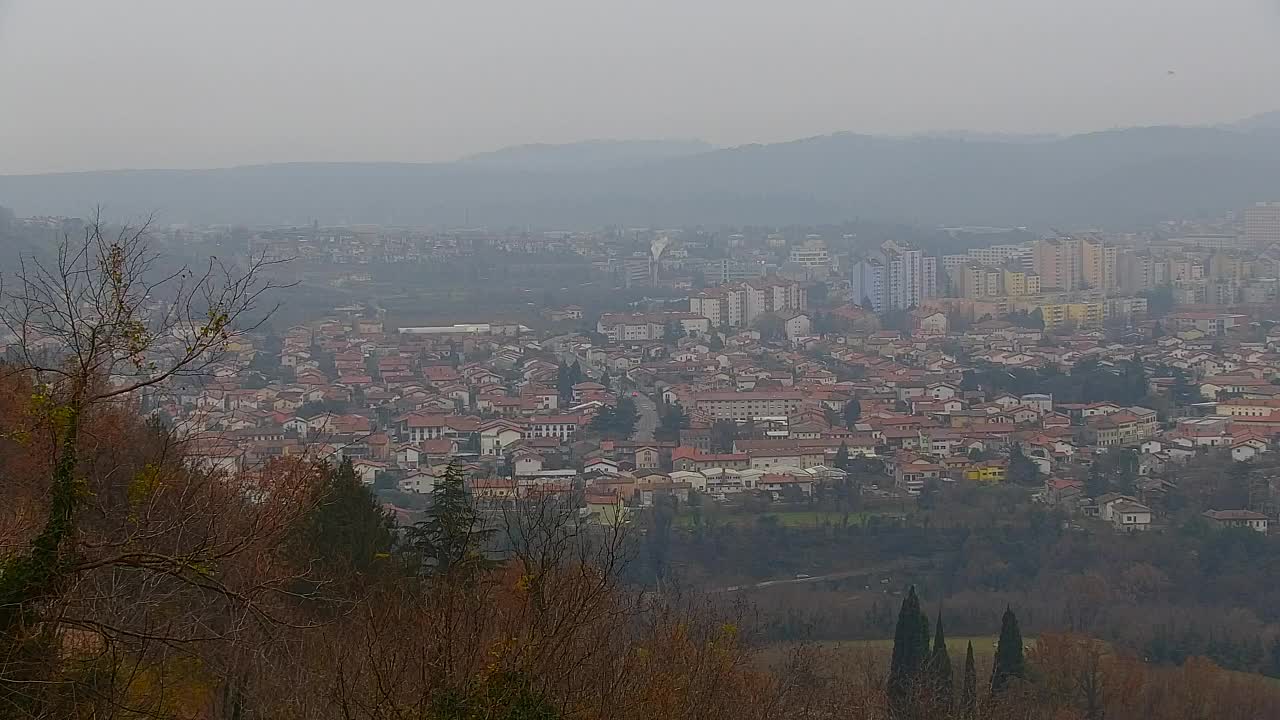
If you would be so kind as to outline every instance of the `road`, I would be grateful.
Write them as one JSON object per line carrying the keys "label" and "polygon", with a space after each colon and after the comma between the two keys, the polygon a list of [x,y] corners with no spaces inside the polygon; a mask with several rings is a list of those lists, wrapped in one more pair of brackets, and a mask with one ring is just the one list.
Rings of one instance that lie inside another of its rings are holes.
{"label": "road", "polygon": [[708,593],[722,593],[737,592],[745,590],[761,589],[784,585],[817,583],[825,581],[842,579],[867,574],[867,570],[858,570],[846,571],[817,576],[810,576],[771,580],[753,584],[732,586],[710,589]]}
{"label": "road", "polygon": [[900,575],[919,567],[924,563],[921,559],[896,561],[875,566],[835,572],[813,576],[799,576],[765,581],[752,584],[738,585],[708,589],[707,593],[727,593],[789,585],[817,583],[825,581],[840,580],[860,576],[876,577],[881,576],[880,584],[887,587],[891,585],[894,574]]}
{"label": "road", "polygon": [[638,418],[633,439],[639,442],[651,442],[654,438],[654,433],[658,424],[658,416],[656,403],[647,396],[641,393],[634,397]]}

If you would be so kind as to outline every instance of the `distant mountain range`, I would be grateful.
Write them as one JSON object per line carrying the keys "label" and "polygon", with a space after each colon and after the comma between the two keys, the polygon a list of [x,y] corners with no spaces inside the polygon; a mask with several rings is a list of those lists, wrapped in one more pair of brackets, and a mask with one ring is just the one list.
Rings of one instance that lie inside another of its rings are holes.
{"label": "distant mountain range", "polygon": [[496,169],[550,171],[577,171],[622,168],[697,154],[714,150],[715,146],[700,140],[677,141],[665,140],[635,140],[631,141],[594,140],[565,144],[539,144],[521,145],[469,156],[459,160],[460,164]]}
{"label": "distant mountain range", "polygon": [[289,223],[372,223],[439,226],[583,228],[612,224],[635,226],[822,223],[856,219],[924,224],[1127,228],[1171,218],[1211,216],[1261,200],[1280,200],[1280,113],[1224,127],[1152,127],[1106,131],[1059,138],[1039,136],[992,137],[962,133],[896,138],[845,133],[774,144],[717,149],[696,141],[606,141],[511,148],[447,163],[297,163],[204,170],[113,171],[0,177],[0,206],[12,207],[19,215],[83,215],[100,203],[112,218],[156,212],[162,222]]}

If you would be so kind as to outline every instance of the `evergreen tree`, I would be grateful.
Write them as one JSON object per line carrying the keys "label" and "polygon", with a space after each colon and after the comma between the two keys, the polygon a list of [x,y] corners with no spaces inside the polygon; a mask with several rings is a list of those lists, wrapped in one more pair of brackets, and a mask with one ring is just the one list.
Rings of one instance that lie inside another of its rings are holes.
{"label": "evergreen tree", "polygon": [[914,586],[910,586],[908,593],[901,606],[897,621],[889,675],[887,683],[887,691],[890,702],[900,707],[911,697],[917,685],[922,667],[927,656],[926,641],[922,638],[921,625],[922,612]]}
{"label": "evergreen tree", "polygon": [[846,403],[843,409],[843,415],[845,423],[847,429],[853,429],[858,420],[860,419],[862,411],[860,402],[857,398],[853,398]]}
{"label": "evergreen tree", "polygon": [[1034,486],[1040,483],[1038,466],[1024,454],[1020,444],[1015,443],[1011,449],[1006,476],[1008,481],[1015,484],[1027,486]]}
{"label": "evergreen tree", "polygon": [[921,609],[917,623],[920,636],[921,660],[921,670],[923,671],[931,655],[931,643],[930,624],[924,611]]}
{"label": "evergreen tree", "polygon": [[1263,671],[1265,675],[1275,678],[1280,678],[1280,635],[1273,636],[1268,652],[1266,669]]}
{"label": "evergreen tree", "polygon": [[616,432],[622,436],[629,436],[633,434],[638,420],[638,413],[635,400],[630,397],[623,397],[618,400],[615,411],[616,419]]}
{"label": "evergreen tree", "polygon": [[1016,615],[1008,607],[1002,618],[1002,626],[998,645],[994,661],[991,688],[993,695],[999,694],[1006,690],[1015,679],[1026,678],[1026,669],[1022,637]]}
{"label": "evergreen tree", "polygon": [[1137,402],[1147,395],[1149,391],[1148,382],[1148,377],[1145,366],[1139,353],[1135,352],[1125,372],[1125,379],[1127,387],[1127,395],[1126,400],[1130,402]]}
{"label": "evergreen tree", "polygon": [[569,368],[562,363],[558,366],[557,373],[557,391],[561,402],[568,404],[572,396],[572,387],[573,383],[570,378]]}
{"label": "evergreen tree", "polygon": [[488,561],[484,554],[484,544],[494,531],[486,527],[466,495],[463,471],[452,461],[436,483],[431,494],[431,504],[425,519],[415,524],[408,532],[409,542],[415,553],[420,572],[425,575],[443,575],[472,572],[487,567]]}
{"label": "evergreen tree", "polygon": [[390,516],[383,512],[373,494],[357,477],[350,458],[344,458],[338,469],[328,471],[321,492],[321,497],[305,521],[300,550],[333,573],[352,571],[359,574],[369,573],[378,561],[385,558],[391,549],[393,540],[393,523]]}
{"label": "evergreen tree", "polygon": [[710,444],[711,452],[718,454],[733,453],[735,441],[739,438],[739,429],[735,421],[722,419],[714,422],[710,430]]}
{"label": "evergreen tree", "polygon": [[1186,371],[1180,368],[1173,368],[1174,383],[1170,389],[1170,398],[1177,408],[1198,402],[1202,399],[1198,387],[1190,380]]}
{"label": "evergreen tree", "polygon": [[929,680],[938,706],[942,708],[948,708],[952,705],[953,683],[953,674],[951,661],[946,643],[941,615],[939,610],[935,630],[935,635],[928,665]]}
{"label": "evergreen tree", "polygon": [[972,642],[970,641],[967,647],[966,658],[963,673],[963,682],[960,703],[960,717],[966,720],[975,720],[977,711],[977,691],[976,668]]}
{"label": "evergreen tree", "polygon": [[849,464],[849,451],[846,443],[843,440],[834,458],[834,466],[839,469],[847,471]]}

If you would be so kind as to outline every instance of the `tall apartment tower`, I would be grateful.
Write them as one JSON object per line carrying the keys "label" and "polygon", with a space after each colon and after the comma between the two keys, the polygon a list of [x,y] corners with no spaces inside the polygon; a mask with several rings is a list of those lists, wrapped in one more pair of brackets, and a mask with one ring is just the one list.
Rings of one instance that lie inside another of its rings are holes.
{"label": "tall apartment tower", "polygon": [[886,295],[886,265],[878,259],[872,258],[864,258],[853,264],[850,278],[852,296],[855,302],[863,305],[865,309],[878,313],[885,309]]}
{"label": "tall apartment tower", "polygon": [[1275,244],[1280,244],[1280,202],[1265,202],[1256,204],[1245,210],[1245,239],[1247,244],[1258,250],[1263,250]]}

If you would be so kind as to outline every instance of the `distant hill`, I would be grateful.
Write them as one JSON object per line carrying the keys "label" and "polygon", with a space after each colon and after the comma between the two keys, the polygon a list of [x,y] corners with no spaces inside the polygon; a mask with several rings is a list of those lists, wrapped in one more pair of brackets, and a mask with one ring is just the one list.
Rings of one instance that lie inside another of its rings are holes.
{"label": "distant hill", "polygon": [[566,144],[535,144],[516,146],[463,158],[460,163],[493,168],[550,171],[596,170],[627,167],[701,153],[716,149],[712,144],[697,140],[635,140],[631,141],[593,140]]}
{"label": "distant hill", "polygon": [[854,219],[923,224],[1055,227],[1129,227],[1167,219],[1213,215],[1258,201],[1280,199],[1280,133],[1222,128],[1151,127],[1100,132],[1028,143],[945,137],[890,138],[845,133],[774,144],[694,151],[680,143],[593,143],[515,148],[451,163],[299,163],[210,170],[119,171],[0,177],[0,203],[20,214],[85,214],[99,203],[114,217],[157,211],[162,222],[329,223],[359,222],[444,226],[533,226],[563,228],[627,225],[825,223]]}
{"label": "distant hill", "polygon": [[1265,131],[1263,132],[1280,131],[1280,110],[1263,113],[1223,126],[1224,128],[1250,132]]}

